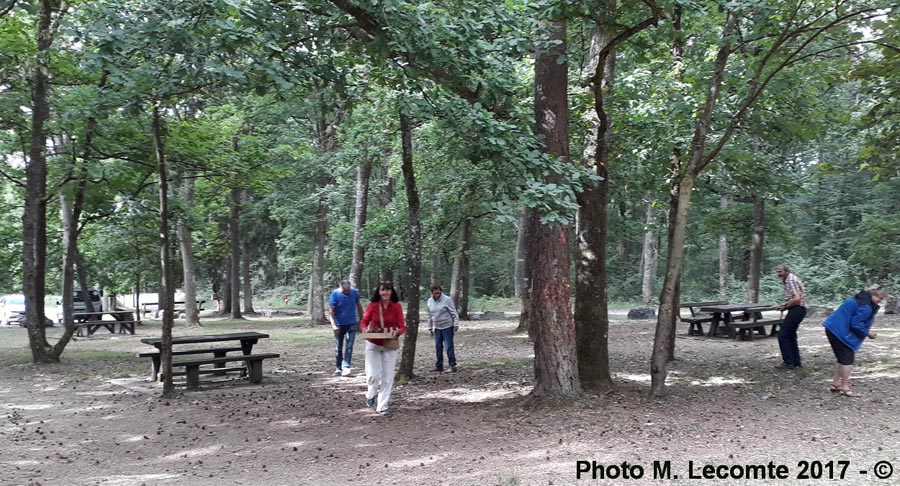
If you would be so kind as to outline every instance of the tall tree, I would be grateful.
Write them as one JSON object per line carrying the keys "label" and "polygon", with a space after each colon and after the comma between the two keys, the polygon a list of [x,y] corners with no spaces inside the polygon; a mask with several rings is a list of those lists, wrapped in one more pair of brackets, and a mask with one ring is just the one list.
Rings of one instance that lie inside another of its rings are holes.
{"label": "tall tree", "polygon": [[[576,353],[575,324],[570,304],[571,289],[569,283],[568,227],[559,221],[542,221],[542,211],[533,211],[529,227],[529,254],[532,259],[532,304],[529,317],[535,324],[535,380],[534,395],[541,399],[558,399],[578,396],[582,392]],[[543,144],[541,149],[550,156],[569,161],[568,93],[568,64],[566,60],[567,20],[551,20],[542,25],[546,30],[546,46],[538,49],[535,56],[535,131]],[[545,182],[552,184],[556,178],[548,175]]]}
{"label": "tall tree", "polygon": [[405,107],[401,107],[399,117],[400,123],[402,154],[402,169],[406,191],[408,207],[408,221],[406,299],[407,297],[406,331],[398,376],[401,380],[414,378],[414,363],[419,322],[419,312],[422,246],[422,232],[420,216],[420,203],[413,163],[412,128],[408,114],[404,112]]}

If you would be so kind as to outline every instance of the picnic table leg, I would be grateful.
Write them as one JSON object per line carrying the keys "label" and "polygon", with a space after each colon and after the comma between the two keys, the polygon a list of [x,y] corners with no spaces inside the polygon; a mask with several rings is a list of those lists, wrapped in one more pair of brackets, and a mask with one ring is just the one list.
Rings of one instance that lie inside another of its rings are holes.
{"label": "picnic table leg", "polygon": [[160,378],[159,373],[160,375],[161,360],[160,355],[158,354],[151,357],[152,361],[151,366],[151,380],[156,381]]}
{"label": "picnic table leg", "polygon": [[725,324],[728,335],[729,338],[734,339],[737,337],[737,333],[735,331],[734,327],[728,325],[734,322],[733,317],[730,313],[725,313]]}
{"label": "picnic table leg", "polygon": [[246,361],[249,372],[249,378],[250,382],[255,383],[260,383],[262,380],[262,364],[263,360],[259,359],[252,360],[248,360]]}
{"label": "picnic table leg", "polygon": [[722,317],[721,313],[713,312],[712,315],[712,320],[710,324],[710,328],[707,337],[715,337],[717,332],[720,321]]}
{"label": "picnic table leg", "polygon": [[187,390],[200,390],[199,381],[199,365],[186,365]]}
{"label": "picnic table leg", "polygon": [[[218,350],[213,352],[214,356],[214,357],[219,358],[224,357],[228,354],[227,353],[226,351],[218,351]],[[226,368],[225,363],[215,363],[213,368]],[[212,373],[215,375],[225,375],[225,371],[221,371],[217,372]]]}
{"label": "picnic table leg", "polygon": [[252,349],[253,345],[257,342],[257,339],[252,339],[248,340],[241,340],[242,355],[248,355],[252,354]]}

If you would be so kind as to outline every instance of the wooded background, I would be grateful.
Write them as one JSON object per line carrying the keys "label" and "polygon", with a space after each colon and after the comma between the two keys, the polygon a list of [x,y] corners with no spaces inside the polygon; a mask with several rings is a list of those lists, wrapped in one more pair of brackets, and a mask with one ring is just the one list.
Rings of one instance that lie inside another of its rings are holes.
{"label": "wooded background", "polygon": [[[327,292],[348,276],[365,296],[379,280],[397,284],[413,321],[430,282],[442,282],[465,314],[473,297],[518,297],[536,342],[536,394],[563,395],[580,390],[579,380],[601,386],[609,381],[604,348],[608,301],[658,306],[660,319],[654,357],[671,357],[673,303],[702,299],[777,302],[781,284],[771,275],[774,264],[785,263],[806,283],[811,303],[835,303],[869,283],[900,284],[898,201],[898,5],[889,1],[750,0],[701,2],[690,0],[601,1],[314,1],[194,0],[62,2],[0,1],[0,152],[3,162],[0,262],[2,292],[24,292],[33,303],[28,322],[39,323],[45,294],[71,295],[74,284],[120,294],[159,290],[163,305],[177,286],[189,302],[221,294],[233,319],[264,298],[306,307],[314,323],[323,324]],[[33,353],[59,356],[69,336],[51,347],[39,325],[29,325]],[[654,384],[664,377],[664,361],[653,361]],[[542,370],[568,376],[542,377]]]}

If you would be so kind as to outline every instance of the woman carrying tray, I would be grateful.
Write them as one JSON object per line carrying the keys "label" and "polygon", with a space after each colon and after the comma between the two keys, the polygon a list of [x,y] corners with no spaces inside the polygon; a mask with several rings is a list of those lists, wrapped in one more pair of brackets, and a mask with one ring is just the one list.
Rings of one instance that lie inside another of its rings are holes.
{"label": "woman carrying tray", "polygon": [[392,283],[382,282],[378,286],[371,298],[360,323],[360,331],[365,332],[391,332],[395,339],[366,339],[365,354],[365,369],[367,380],[366,402],[368,406],[376,406],[375,410],[382,414],[387,414],[389,409],[389,401],[393,386],[395,370],[398,355],[399,343],[398,337],[406,332],[403,310]]}

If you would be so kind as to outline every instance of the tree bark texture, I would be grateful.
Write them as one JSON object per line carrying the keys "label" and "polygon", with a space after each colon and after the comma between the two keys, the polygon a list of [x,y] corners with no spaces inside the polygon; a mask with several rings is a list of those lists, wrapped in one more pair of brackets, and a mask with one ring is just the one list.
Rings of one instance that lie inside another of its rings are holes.
{"label": "tree bark texture", "polygon": [[608,175],[609,156],[614,135],[610,118],[605,106],[607,93],[611,93],[615,67],[614,51],[602,48],[612,40],[611,26],[605,22],[594,27],[591,36],[591,64],[593,68],[591,88],[593,93],[594,109],[588,116],[592,124],[586,135],[583,163],[601,179],[595,185],[586,187],[577,197],[579,206],[576,229],[577,249],[575,267],[575,321],[579,376],[583,387],[594,389],[605,389],[613,386],[609,368],[608,343],[607,275],[606,260],[608,196],[609,192]]}
{"label": "tree bark texture", "polygon": [[373,165],[371,158],[367,157],[357,170],[357,174],[355,202],[354,226],[352,256],[349,278],[352,287],[359,288],[362,273],[364,269],[365,255],[365,247],[362,241],[362,232],[365,227],[367,219],[367,211],[369,191],[369,186]]}
{"label": "tree bark texture", "polygon": [[528,222],[528,218],[526,214],[526,210],[523,210],[517,226],[517,237],[515,253],[514,287],[515,291],[515,297],[519,299],[523,299],[524,290],[526,285],[525,280],[525,266],[527,242],[526,244]]}
{"label": "tree bark texture", "polygon": [[407,195],[409,219],[408,224],[408,257],[406,287],[407,308],[405,321],[407,329],[405,334],[398,377],[402,380],[414,378],[414,364],[419,321],[420,291],[422,248],[422,231],[420,217],[420,200],[416,184],[413,162],[412,129],[408,116],[401,111],[400,118],[402,157],[402,169]]}
{"label": "tree bark texture", "polygon": [[748,302],[753,303],[759,303],[759,293],[764,245],[765,217],[765,199],[758,195],[754,200],[750,258],[748,281]]}
{"label": "tree bark texture", "polygon": [[229,276],[231,296],[231,303],[230,318],[236,320],[243,319],[240,302],[241,278],[240,266],[241,258],[241,238],[240,223],[241,201],[241,190],[237,188],[232,188],[230,192],[229,204],[230,210],[230,214],[228,223],[230,235],[230,252],[231,256],[230,263]]}
{"label": "tree bark texture", "polygon": [[[559,223],[552,222],[542,223],[540,211],[535,211],[530,224],[529,254],[532,260],[533,285],[531,315],[535,325],[535,377],[534,396],[542,401],[575,397],[581,394],[575,339],[575,324],[570,305],[571,290],[569,280],[568,228]],[[558,20],[546,25],[550,41],[555,43],[544,50],[537,50],[535,60],[535,125],[537,137],[544,143],[542,149],[551,156],[569,161],[567,92],[568,82],[568,63],[564,62],[566,51],[566,21]],[[546,183],[555,182],[554,176],[547,176]]]}
{"label": "tree bark texture", "polygon": [[163,396],[170,396],[174,394],[174,384],[172,378],[172,334],[174,323],[174,287],[172,283],[172,276],[169,240],[168,178],[168,171],[165,153],[165,146],[161,116],[158,104],[154,104],[152,111],[152,130],[157,167],[160,224],[158,245],[160,250],[160,286],[158,294],[159,309],[162,309],[162,325],[160,354],[161,362],[160,371],[164,374],[163,389]]}

